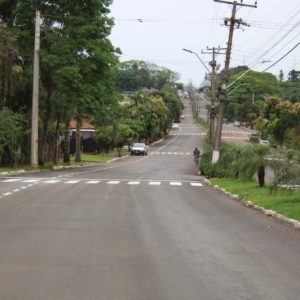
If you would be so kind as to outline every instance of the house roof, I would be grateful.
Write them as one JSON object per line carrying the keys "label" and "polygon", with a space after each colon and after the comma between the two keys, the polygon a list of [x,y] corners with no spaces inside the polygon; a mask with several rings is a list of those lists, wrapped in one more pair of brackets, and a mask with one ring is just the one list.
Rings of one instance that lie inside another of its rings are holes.
{"label": "house roof", "polygon": [[[95,129],[95,126],[90,124],[89,122],[85,121],[83,121],[81,127],[81,129]],[[77,122],[76,120],[72,119],[69,124],[69,125],[71,129],[75,129],[76,128]]]}

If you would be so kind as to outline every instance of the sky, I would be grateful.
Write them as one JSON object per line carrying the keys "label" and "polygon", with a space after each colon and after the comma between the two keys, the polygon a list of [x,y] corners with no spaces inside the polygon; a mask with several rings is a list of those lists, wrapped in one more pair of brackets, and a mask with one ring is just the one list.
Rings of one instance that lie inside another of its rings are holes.
{"label": "sky", "polygon": [[[206,51],[207,47],[226,47],[228,38],[228,27],[224,26],[224,17],[231,17],[232,5],[216,2],[212,0],[187,0],[183,1],[169,0],[114,0],[110,8],[111,16],[116,20],[110,38],[114,46],[121,49],[120,61],[137,60],[142,60],[153,63],[179,73],[181,82],[185,84],[191,83],[195,86],[199,86],[204,78],[206,70],[196,55],[183,51],[183,48],[191,50],[197,53],[202,61],[210,68],[208,64],[212,57],[210,54],[202,54],[201,50]],[[230,67],[245,65],[256,71],[262,71],[266,69],[292,49],[300,40],[300,0],[257,0],[257,8],[238,7],[236,18],[240,18],[250,26],[242,26],[234,31],[233,46]],[[282,69],[286,79],[289,71],[293,69],[300,70],[300,45],[285,58],[267,71],[277,76]],[[218,55],[217,60],[221,70],[224,66],[225,55]],[[254,4],[256,0],[243,0],[244,4]]]}

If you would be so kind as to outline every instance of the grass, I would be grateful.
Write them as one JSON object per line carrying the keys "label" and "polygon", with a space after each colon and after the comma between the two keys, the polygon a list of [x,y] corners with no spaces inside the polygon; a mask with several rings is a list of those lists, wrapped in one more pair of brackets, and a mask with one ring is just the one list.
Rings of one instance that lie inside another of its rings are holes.
{"label": "grass", "polygon": [[270,209],[275,211],[287,217],[300,221],[300,191],[278,190],[271,190],[271,187],[266,187],[260,188],[257,182],[251,181],[244,181],[225,178],[222,179],[216,178],[209,179],[213,185],[217,185],[234,194],[239,195],[242,199],[250,201],[266,209]]}
{"label": "grass", "polygon": [[[44,167],[40,167],[38,168],[42,170],[53,169],[54,165],[55,167],[64,166],[83,166],[87,164],[88,163],[105,163],[118,156],[118,155],[117,151],[111,151],[113,152],[99,154],[95,155],[94,154],[90,154],[82,153],[81,158],[81,162],[75,162],[75,156],[71,156],[70,158],[71,162],[69,163],[63,163],[62,158],[57,166],[52,163],[46,163]],[[29,165],[20,165],[16,168],[2,167],[0,167],[0,172],[12,172],[20,170],[32,170],[31,166]],[[122,149],[122,156],[126,155],[128,153],[127,149]]]}

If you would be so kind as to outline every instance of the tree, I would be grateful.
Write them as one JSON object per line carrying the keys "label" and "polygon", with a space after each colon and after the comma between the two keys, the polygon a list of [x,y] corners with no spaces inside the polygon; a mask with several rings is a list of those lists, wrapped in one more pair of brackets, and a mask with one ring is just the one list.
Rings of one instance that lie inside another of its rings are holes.
{"label": "tree", "polygon": [[283,70],[280,70],[278,77],[279,81],[281,81],[281,83],[284,79],[284,75]]}
{"label": "tree", "polygon": [[252,146],[247,146],[242,150],[237,158],[234,163],[234,167],[236,171],[239,175],[239,177],[244,177],[248,179],[252,179],[255,174],[257,175],[259,186],[262,187],[265,185],[265,168],[269,163],[267,159],[266,161],[266,157],[270,150],[269,146],[263,145],[250,145]]}
{"label": "tree", "polygon": [[11,109],[12,105],[11,101],[12,97],[12,83],[14,74],[17,74],[23,70],[16,65],[15,64],[15,58],[17,51],[16,41],[7,29],[6,24],[0,21],[0,79],[1,83],[0,88],[0,107],[9,106]]}
{"label": "tree", "polygon": [[12,167],[16,167],[21,156],[21,146],[22,140],[24,136],[23,129],[23,120],[24,116],[22,114],[13,112],[7,108],[3,108],[0,112],[0,154],[5,152],[5,149],[7,149],[8,153],[12,160]]}
{"label": "tree", "polygon": [[296,82],[300,80],[300,71],[297,71],[295,69],[291,70],[288,74],[288,79],[289,81]]}
{"label": "tree", "polygon": [[[276,78],[273,74],[267,73],[263,73],[250,71],[242,77],[236,82],[235,81],[244,73],[237,73],[230,77],[230,82],[235,82],[232,88],[229,92],[230,93],[228,98],[229,104],[226,109],[225,115],[228,120],[238,120],[244,122],[248,122],[252,123],[260,115],[261,107],[261,101],[264,101],[266,97],[270,96],[277,95],[281,92],[281,88]],[[232,103],[236,103],[238,105],[232,106],[228,106]],[[251,111],[248,110],[252,107]],[[232,108],[234,107],[234,111]]]}
{"label": "tree", "polygon": [[290,132],[290,128],[295,130],[299,127],[300,121],[300,107],[299,103],[293,103],[287,100],[283,100],[277,97],[271,97],[266,100],[266,104],[264,109],[264,113],[263,117],[268,121],[265,125],[267,129],[268,133],[270,133],[280,145],[283,145],[287,136],[287,132]]}
{"label": "tree", "polygon": [[[38,1],[42,16],[40,58],[41,56],[41,86],[40,107],[41,125],[40,163],[43,164],[45,160],[45,150],[48,137],[50,124],[58,121],[66,124],[65,128],[68,130],[68,124],[71,118],[81,119],[86,115],[94,115],[98,109],[104,110],[104,106],[114,97],[115,90],[112,83],[112,67],[118,62],[115,54],[119,52],[107,38],[113,25],[113,20],[108,16],[111,0],[82,0],[74,2],[67,2],[58,0],[48,1]],[[37,1],[32,0],[19,1],[14,10],[17,25],[13,28],[17,38],[18,44],[22,45],[20,54],[26,67],[25,72],[30,79],[32,66],[33,40],[34,34],[32,27]],[[65,150],[68,151],[68,137],[65,141]],[[69,153],[65,152],[65,161],[69,161]],[[26,100],[26,107],[30,110],[30,102]]]}
{"label": "tree", "polygon": [[158,66],[152,63],[148,63],[144,61],[138,60],[132,60],[120,63],[119,63],[116,69],[116,75],[115,79],[117,88],[120,91],[136,91],[145,88],[151,89],[152,88],[160,90],[165,84],[170,83],[175,83],[179,78],[178,74],[166,68]]}

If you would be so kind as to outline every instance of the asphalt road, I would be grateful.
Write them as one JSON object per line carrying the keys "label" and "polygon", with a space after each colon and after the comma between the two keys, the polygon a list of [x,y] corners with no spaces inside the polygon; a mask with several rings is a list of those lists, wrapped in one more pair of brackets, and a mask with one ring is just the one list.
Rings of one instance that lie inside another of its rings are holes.
{"label": "asphalt road", "polygon": [[191,153],[196,145],[201,148],[205,136],[193,122],[188,109],[183,122],[166,140],[151,147],[148,156],[129,156],[108,164],[76,169],[34,173],[0,178],[0,300],[142,300],[188,300],[233,299],[293,300],[300,299],[300,234],[297,230],[243,206],[205,185],[201,177],[197,176]]}

